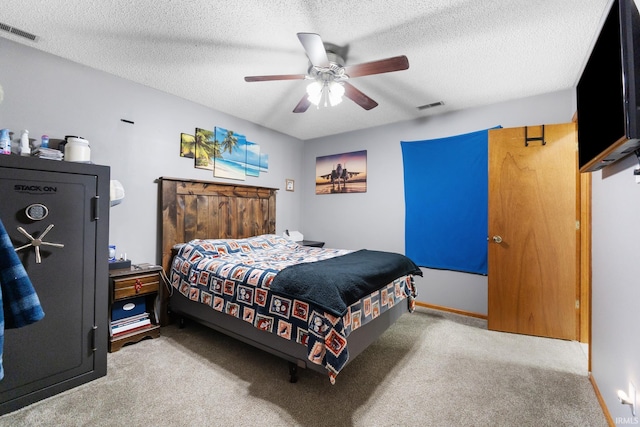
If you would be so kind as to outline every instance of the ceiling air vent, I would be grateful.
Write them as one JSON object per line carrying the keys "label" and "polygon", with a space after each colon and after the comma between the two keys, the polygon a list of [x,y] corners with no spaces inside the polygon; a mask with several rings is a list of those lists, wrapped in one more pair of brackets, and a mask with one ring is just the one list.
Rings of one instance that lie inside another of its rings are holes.
{"label": "ceiling air vent", "polygon": [[8,32],[27,39],[33,41],[37,41],[38,37],[35,35],[30,33],[11,26],[3,23],[0,23],[0,30]]}
{"label": "ceiling air vent", "polygon": [[419,110],[423,110],[435,107],[444,105],[444,102],[442,101],[432,103],[423,105],[416,107]]}

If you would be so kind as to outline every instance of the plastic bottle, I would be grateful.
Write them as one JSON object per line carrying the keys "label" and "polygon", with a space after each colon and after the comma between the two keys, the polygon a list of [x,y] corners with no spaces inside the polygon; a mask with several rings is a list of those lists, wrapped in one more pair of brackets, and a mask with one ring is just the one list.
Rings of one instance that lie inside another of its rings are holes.
{"label": "plastic bottle", "polygon": [[0,129],[0,154],[11,154],[11,142],[9,134],[9,129],[4,128],[6,129]]}
{"label": "plastic bottle", "polygon": [[27,130],[23,130],[23,131],[20,138],[20,154],[23,156],[29,156],[31,155],[31,151],[29,143],[29,131]]}
{"label": "plastic bottle", "polygon": [[48,148],[49,144],[49,139],[48,135],[42,135],[41,139],[41,143],[40,147],[43,148]]}

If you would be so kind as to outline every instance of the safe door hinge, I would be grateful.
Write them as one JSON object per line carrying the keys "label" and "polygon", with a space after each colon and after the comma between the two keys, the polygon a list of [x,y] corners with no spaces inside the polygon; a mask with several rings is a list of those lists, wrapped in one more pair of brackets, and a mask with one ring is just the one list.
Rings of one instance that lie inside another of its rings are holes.
{"label": "safe door hinge", "polygon": [[95,352],[97,351],[96,340],[97,331],[98,327],[95,325],[93,325],[91,333],[91,349],[94,353]]}
{"label": "safe door hinge", "polygon": [[580,220],[576,220],[576,230],[580,230]]}
{"label": "safe door hinge", "polygon": [[580,300],[576,299],[575,304],[575,308],[578,309],[580,308]]}
{"label": "safe door hinge", "polygon": [[99,201],[100,197],[101,196],[97,195],[92,198],[93,221],[94,220],[99,220]]}

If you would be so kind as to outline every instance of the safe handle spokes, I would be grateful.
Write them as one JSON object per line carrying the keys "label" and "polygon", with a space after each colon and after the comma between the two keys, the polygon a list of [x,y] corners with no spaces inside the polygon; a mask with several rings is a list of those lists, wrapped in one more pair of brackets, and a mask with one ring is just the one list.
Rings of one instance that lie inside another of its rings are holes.
{"label": "safe handle spokes", "polygon": [[50,224],[44,231],[39,238],[35,238],[30,234],[22,227],[17,227],[18,231],[31,241],[27,244],[14,249],[17,252],[21,250],[32,246],[34,247],[36,262],[38,264],[42,262],[40,251],[40,246],[49,246],[61,248],[64,247],[64,244],[58,243],[54,243],[42,241],[42,240],[46,235],[54,226],[54,224]]}

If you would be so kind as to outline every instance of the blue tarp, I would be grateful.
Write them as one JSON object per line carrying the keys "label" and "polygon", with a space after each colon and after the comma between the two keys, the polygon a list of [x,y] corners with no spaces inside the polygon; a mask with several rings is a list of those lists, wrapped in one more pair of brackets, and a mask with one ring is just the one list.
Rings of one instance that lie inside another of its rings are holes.
{"label": "blue tarp", "polygon": [[487,275],[488,195],[488,129],[465,134],[432,140],[401,142],[404,168],[405,212],[405,254],[421,267],[451,270]]}

